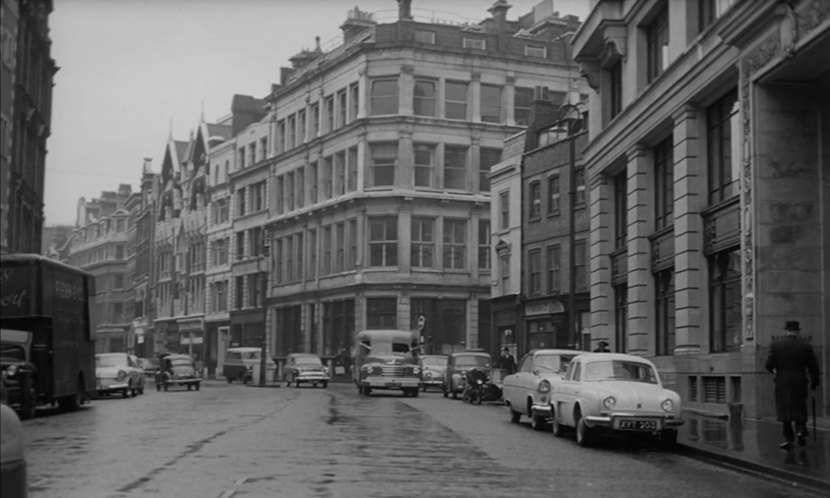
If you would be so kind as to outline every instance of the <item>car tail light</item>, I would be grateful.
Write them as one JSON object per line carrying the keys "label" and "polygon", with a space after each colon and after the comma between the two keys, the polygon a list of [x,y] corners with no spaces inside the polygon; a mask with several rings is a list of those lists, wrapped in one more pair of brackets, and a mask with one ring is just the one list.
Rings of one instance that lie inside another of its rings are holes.
{"label": "car tail light", "polygon": [[117,380],[119,381],[123,381],[126,377],[127,375],[125,371],[121,370],[119,370],[117,376]]}

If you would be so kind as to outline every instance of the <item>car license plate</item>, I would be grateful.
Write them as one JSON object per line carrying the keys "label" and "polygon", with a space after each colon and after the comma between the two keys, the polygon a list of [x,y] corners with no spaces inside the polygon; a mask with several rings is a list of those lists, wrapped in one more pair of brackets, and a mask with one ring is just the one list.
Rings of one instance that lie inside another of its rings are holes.
{"label": "car license plate", "polygon": [[621,430],[644,431],[654,431],[658,430],[658,420],[638,419],[616,419],[616,428]]}
{"label": "car license plate", "polygon": [[401,384],[396,382],[387,382],[386,385],[387,388],[396,389],[401,387]]}

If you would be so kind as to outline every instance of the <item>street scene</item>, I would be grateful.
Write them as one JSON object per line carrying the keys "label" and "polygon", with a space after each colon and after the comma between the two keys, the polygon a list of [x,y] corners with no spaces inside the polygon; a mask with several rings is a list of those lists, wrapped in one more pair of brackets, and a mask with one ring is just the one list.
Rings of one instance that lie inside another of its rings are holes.
{"label": "street scene", "polygon": [[423,392],[417,399],[384,393],[365,399],[350,384],[337,382],[325,389],[306,387],[256,388],[211,381],[200,392],[150,390],[137,398],[100,400],[73,414],[54,414],[48,410],[26,424],[31,496],[86,496],[90,497],[151,496],[307,496],[330,497],[373,496],[500,496],[520,494],[583,496],[679,496],[792,497],[810,495],[802,489],[783,483],[773,483],[658,449],[653,445],[610,442],[602,448],[579,448],[571,436],[556,439],[550,431],[539,434],[528,423],[510,424],[508,409],[498,404],[475,405],[444,399],[439,391]]}
{"label": "street scene", "polygon": [[771,496],[830,496],[830,57],[830,0],[422,0],[231,0],[193,1],[0,0],[0,399],[3,497],[236,496]]}

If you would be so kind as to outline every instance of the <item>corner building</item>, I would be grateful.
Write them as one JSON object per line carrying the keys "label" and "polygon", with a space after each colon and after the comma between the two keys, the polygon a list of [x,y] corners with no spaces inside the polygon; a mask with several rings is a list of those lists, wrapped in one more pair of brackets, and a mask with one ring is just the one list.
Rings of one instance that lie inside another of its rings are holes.
{"label": "corner building", "polygon": [[506,20],[509,5],[499,0],[489,10],[493,16],[476,25],[453,25],[417,21],[411,16],[409,0],[401,0],[397,21],[380,25],[371,15],[354,8],[343,25],[344,43],[330,51],[306,50],[291,59],[293,67],[283,69],[281,82],[267,99],[274,131],[274,154],[266,236],[270,246],[268,286],[269,329],[276,331],[270,343],[278,358],[294,351],[312,351],[328,359],[352,349],[355,330],[385,328],[420,330],[426,352],[443,353],[474,347],[490,348],[490,203],[489,169],[500,160],[504,139],[520,131],[527,121],[535,87],[552,86],[565,93],[570,82],[564,33],[575,30],[579,21],[571,16],[560,18],[547,1],[517,21]]}
{"label": "corner building", "polygon": [[613,350],[651,357],[690,408],[718,414],[741,412],[748,417],[774,417],[773,380],[763,367],[771,342],[781,335],[785,320],[800,320],[804,338],[812,343],[823,372],[822,392],[818,393],[819,413],[828,414],[827,387],[830,259],[828,142],[830,59],[830,6],[827,2],[729,1],[598,1],[573,41],[574,55],[590,85],[599,93],[591,105],[590,142],[584,153],[589,173],[591,340],[608,340]]}

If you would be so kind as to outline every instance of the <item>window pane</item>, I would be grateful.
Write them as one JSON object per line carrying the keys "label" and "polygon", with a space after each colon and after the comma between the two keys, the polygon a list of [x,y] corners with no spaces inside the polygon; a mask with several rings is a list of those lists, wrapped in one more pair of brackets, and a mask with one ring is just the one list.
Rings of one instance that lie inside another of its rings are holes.
{"label": "window pane", "polygon": [[455,82],[447,82],[445,86],[446,96],[445,110],[446,118],[451,119],[467,119],[467,83]]}
{"label": "window pane", "polygon": [[492,122],[497,123],[501,122],[501,96],[502,88],[497,86],[487,85],[481,85],[481,122]]}
{"label": "window pane", "polygon": [[435,111],[436,86],[435,82],[429,81],[416,81],[414,89],[414,99],[413,103],[414,107],[414,114],[416,115],[435,116]]}
{"label": "window pane", "polygon": [[379,80],[373,82],[371,87],[372,101],[372,115],[395,114],[398,112],[398,99],[397,80]]}

